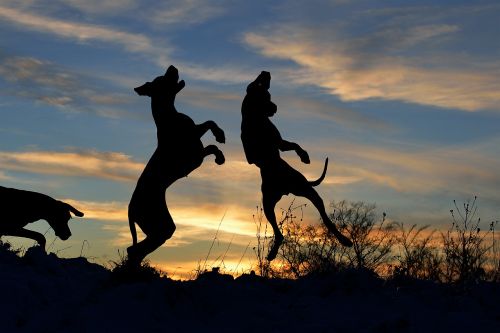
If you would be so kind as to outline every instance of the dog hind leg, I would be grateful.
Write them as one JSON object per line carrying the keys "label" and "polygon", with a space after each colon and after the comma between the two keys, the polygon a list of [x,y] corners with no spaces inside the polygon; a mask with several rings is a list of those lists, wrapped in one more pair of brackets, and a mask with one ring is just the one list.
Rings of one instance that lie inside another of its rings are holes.
{"label": "dog hind leg", "polygon": [[304,197],[311,201],[318,211],[319,212],[323,222],[327,228],[337,239],[343,246],[350,247],[353,245],[352,241],[347,238],[347,237],[340,233],[335,225],[330,219],[327,213],[322,199],[316,191],[312,187],[308,186],[300,190],[294,192],[295,195]]}
{"label": "dog hind leg", "polygon": [[[144,258],[155,250],[171,238],[176,229],[176,227],[173,220],[168,212],[163,216],[161,225],[151,230],[143,230],[146,236],[143,240],[127,248],[127,252],[130,265],[139,265]],[[148,220],[149,223],[157,221]]]}
{"label": "dog hind leg", "polygon": [[203,157],[205,157],[212,154],[216,156],[215,161],[218,165],[222,165],[225,161],[225,158],[222,152],[217,146],[213,145],[209,145],[203,148]]}
{"label": "dog hind leg", "polygon": [[267,260],[270,261],[274,260],[282,243],[284,238],[278,226],[274,210],[276,204],[280,200],[281,196],[273,193],[268,192],[263,190],[263,207],[264,213],[267,219],[271,225],[273,229],[274,235],[274,240],[270,250],[267,256]]}

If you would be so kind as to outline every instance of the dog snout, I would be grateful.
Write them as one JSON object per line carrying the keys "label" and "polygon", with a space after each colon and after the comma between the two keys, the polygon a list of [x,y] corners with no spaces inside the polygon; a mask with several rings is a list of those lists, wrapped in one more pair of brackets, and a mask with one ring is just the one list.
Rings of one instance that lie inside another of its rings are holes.
{"label": "dog snout", "polygon": [[72,234],[68,227],[68,229],[66,230],[62,230],[56,233],[56,236],[63,240],[63,241],[68,239]]}
{"label": "dog snout", "polygon": [[70,238],[69,237],[72,235],[70,234],[68,235],[67,235],[60,237],[62,240],[66,240]]}
{"label": "dog snout", "polygon": [[59,238],[63,240],[67,240],[71,235],[71,232],[68,233],[63,235],[58,236],[60,237]]}

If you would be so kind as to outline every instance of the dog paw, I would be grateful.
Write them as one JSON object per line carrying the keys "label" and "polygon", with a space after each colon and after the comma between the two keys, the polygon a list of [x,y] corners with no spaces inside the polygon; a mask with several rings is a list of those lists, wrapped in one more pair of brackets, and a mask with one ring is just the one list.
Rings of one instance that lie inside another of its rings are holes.
{"label": "dog paw", "polygon": [[216,141],[220,143],[225,143],[225,135],[222,129],[218,128],[215,128],[213,131]]}
{"label": "dog paw", "polygon": [[297,153],[303,163],[308,164],[310,164],[310,159],[308,153],[304,150],[298,150]]}
{"label": "dog paw", "polygon": [[274,260],[276,258],[278,251],[279,250],[277,250],[269,252],[267,256],[266,255],[266,260],[269,262]]}
{"label": "dog paw", "polygon": [[341,233],[338,230],[334,225],[327,224],[327,227],[330,232],[336,237],[340,244],[346,247],[352,247],[353,245],[353,243],[349,238],[345,236]]}
{"label": "dog paw", "polygon": [[269,262],[274,260],[277,256],[281,242],[280,243],[276,243],[276,241],[272,246],[268,253],[266,257],[266,260],[269,261]]}
{"label": "dog paw", "polygon": [[225,163],[225,158],[223,154],[221,153],[219,154],[217,154],[215,160],[216,164],[221,165]]}

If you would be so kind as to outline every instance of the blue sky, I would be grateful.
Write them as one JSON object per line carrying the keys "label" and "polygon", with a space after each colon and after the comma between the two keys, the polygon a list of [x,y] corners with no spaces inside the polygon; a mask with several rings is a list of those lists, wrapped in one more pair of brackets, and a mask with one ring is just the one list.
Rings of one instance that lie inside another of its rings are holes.
{"label": "blue sky", "polygon": [[[220,255],[232,239],[226,259],[228,267],[238,262],[249,245],[241,267],[251,265],[255,231],[252,215],[260,201],[259,171],[246,163],[239,138],[240,108],[246,85],[265,69],[272,73],[271,93],[280,110],[273,120],[285,138],[299,142],[311,155],[312,164],[304,166],[292,152],[282,155],[310,179],[319,176],[325,156],[331,158],[327,180],[317,189],[326,202],[343,199],[375,203],[395,221],[440,227],[449,222],[453,198],[460,202],[477,195],[483,221],[498,220],[500,176],[500,41],[496,35],[500,27],[500,5],[494,1],[366,1],[358,0],[250,2],[246,1],[42,0],[20,1],[1,0],[0,9],[0,183],[5,186],[34,190],[71,202],[86,213],[86,219],[71,221],[74,236],[65,243],[57,239],[52,248],[67,256],[79,255],[85,239],[84,253],[101,261],[115,259],[130,241],[125,209],[140,172],[155,148],[155,129],[147,99],[134,94],[133,88],[163,73],[170,63],[176,66],[187,85],[176,100],[178,110],[191,116],[197,122],[213,119],[226,131],[227,143],[222,147],[228,162],[219,168],[210,158],[186,179],[180,180],[167,191],[167,202],[178,227],[173,238],[151,256],[152,261],[171,271],[188,272],[206,255],[220,220],[224,215],[217,251]],[[318,223],[319,215],[309,208],[305,210],[306,223]],[[47,224],[37,223],[35,229],[47,231]],[[209,134],[202,139],[207,144],[215,142]],[[286,198],[276,207],[287,207]]]}

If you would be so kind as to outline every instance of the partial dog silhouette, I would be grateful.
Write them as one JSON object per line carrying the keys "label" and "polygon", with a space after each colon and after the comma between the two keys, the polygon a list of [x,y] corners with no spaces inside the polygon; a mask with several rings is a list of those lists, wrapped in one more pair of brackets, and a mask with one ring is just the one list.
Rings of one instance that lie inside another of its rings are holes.
{"label": "partial dog silhouette", "polygon": [[[214,145],[202,146],[201,137],[210,129],[218,143],[225,143],[225,136],[223,130],[218,127],[215,122],[209,121],[196,125],[190,117],[177,111],[174,105],[176,95],[186,85],[183,80],[179,81],[178,71],[174,66],[170,66],[164,75],[156,78],[152,81],[134,89],[138,95],[150,97],[153,117],[157,128],[158,146],[146,166],[138,181],[129,204],[128,216],[133,243],[127,250],[129,263],[133,265],[139,264],[147,255],[156,249],[172,236],[176,228],[173,220],[166,205],[165,196],[166,189],[177,180],[186,176],[201,165],[205,157],[211,154],[215,155],[215,161],[219,166],[225,162],[225,158],[222,152]],[[135,224],[139,226],[146,236],[142,241],[138,242]]]}
{"label": "partial dog silhouette", "polygon": [[271,101],[271,96],[269,92],[271,76],[269,72],[263,71],[256,80],[249,84],[246,91],[247,93],[242,104],[241,138],[248,163],[253,164],[260,168],[262,180],[263,210],[274,231],[274,242],[267,256],[268,261],[272,261],[276,256],[283,240],[283,236],[277,224],[274,208],[283,195],[293,194],[304,197],[310,200],[319,212],[323,222],[328,229],[338,240],[342,245],[350,247],[352,243],[349,239],[340,233],[333,222],[328,218],[323,201],[313,187],[319,185],[324,178],[327,170],[328,159],[326,159],[323,173],[318,180],[310,182],[299,172],[294,169],[281,158],[280,151],[287,151],[294,150],[300,158],[303,163],[310,164],[308,153],[297,144],[282,139],[281,134],[270,119],[277,111],[277,105]]}
{"label": "partial dog silhouette", "polygon": [[41,233],[23,228],[28,224],[40,220],[46,220],[55,232],[56,236],[63,240],[67,240],[72,234],[67,223],[71,217],[70,212],[81,218],[84,214],[70,205],[64,202],[56,200],[47,195],[36,192],[22,190],[4,187],[0,186],[0,197],[2,221],[0,224],[0,236],[14,236],[28,238],[35,240],[45,250],[46,241],[45,237]]}

